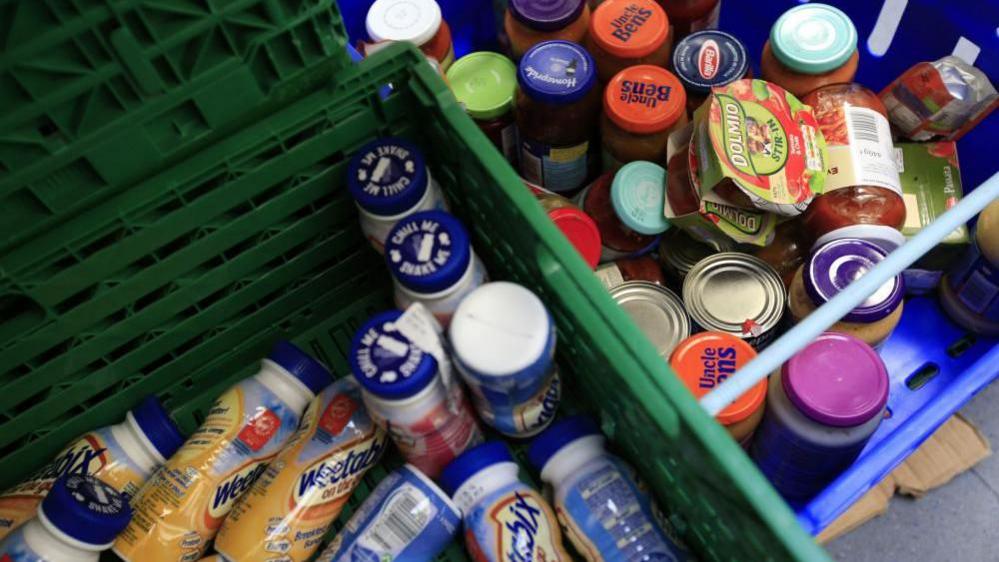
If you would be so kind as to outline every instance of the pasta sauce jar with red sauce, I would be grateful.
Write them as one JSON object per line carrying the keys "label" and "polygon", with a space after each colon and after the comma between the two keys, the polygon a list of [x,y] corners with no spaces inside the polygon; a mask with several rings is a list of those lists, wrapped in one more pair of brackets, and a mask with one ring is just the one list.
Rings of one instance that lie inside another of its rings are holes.
{"label": "pasta sauce jar with red sauce", "polygon": [[826,86],[809,93],[802,101],[811,106],[828,148],[827,174],[823,194],[816,197],[804,213],[803,224],[808,235],[814,240],[836,231],[836,238],[854,236],[863,238],[868,225],[880,225],[900,230],[904,224],[906,213],[887,114],[884,106],[875,93],[858,84],[846,83]]}

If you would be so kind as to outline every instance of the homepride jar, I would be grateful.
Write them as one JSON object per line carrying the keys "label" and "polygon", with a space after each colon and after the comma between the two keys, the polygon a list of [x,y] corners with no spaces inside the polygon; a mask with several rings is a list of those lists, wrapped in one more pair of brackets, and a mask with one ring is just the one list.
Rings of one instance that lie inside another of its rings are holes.
{"label": "homepride jar", "polygon": [[596,74],[592,58],[580,45],[564,41],[550,41],[535,45],[520,61],[518,73],[519,90],[517,94],[516,115],[521,144],[520,169],[522,176],[530,182],[558,193],[572,192],[586,184],[598,164],[594,158],[595,137],[600,108],[600,89],[596,87]]}
{"label": "homepride jar", "polygon": [[484,51],[469,54],[456,61],[447,72],[447,80],[455,96],[467,113],[512,165],[517,165],[517,129],[513,111],[514,101],[517,85],[517,68],[509,59],[497,53]]}
{"label": "homepride jar", "polygon": [[[454,51],[450,29],[442,17],[440,8],[435,0],[376,0],[369,8],[366,19],[366,28],[369,38],[377,43],[388,42],[408,42],[414,44],[428,57],[432,58],[439,64],[442,71],[447,71],[454,60]],[[365,51],[369,54],[373,51],[369,48]]]}
{"label": "homepride jar", "polygon": [[668,66],[671,49],[669,19],[661,7],[652,0],[606,0],[593,12],[585,46],[595,60],[600,82],[607,82],[616,74],[627,67],[644,64],[664,67]]}
{"label": "homepride jar", "polygon": [[581,43],[586,36],[590,18],[590,9],[585,0],[509,0],[504,20],[504,30],[509,38],[513,56],[517,60],[538,43],[555,40],[561,40]]}
{"label": "homepride jar", "polygon": [[604,154],[604,168],[609,171],[616,170],[625,164],[636,161],[649,161],[665,167],[667,160],[667,140],[670,135],[687,124],[686,93],[676,76],[664,68],[648,65],[628,67],[615,75],[607,85],[604,95],[601,125],[601,137]]}
{"label": "homepride jar", "polygon": [[[887,257],[883,249],[867,241],[856,239],[842,239],[828,243],[814,251],[796,273],[789,290],[789,310],[797,323],[837,295],[856,279],[865,274]],[[890,335],[900,321],[903,308],[904,285],[901,275],[897,275],[883,285],[862,303],[831,327],[828,331],[848,333],[873,346],[880,346]]]}
{"label": "homepride jar", "polygon": [[395,304],[401,310],[405,310],[414,302],[421,302],[444,327],[448,325],[454,312],[463,298],[485,282],[487,276],[484,266],[472,248],[467,231],[456,217],[444,211],[433,210],[415,213],[397,223],[386,240],[385,257],[388,268],[394,280]]}
{"label": "homepride jar", "polygon": [[816,3],[809,3],[794,7],[780,16],[771,29],[770,38],[765,44],[761,59],[761,73],[763,79],[773,82],[799,97],[825,85],[853,81],[858,65],[857,32],[850,18],[842,11],[832,6]]}
{"label": "homepride jar", "polygon": [[474,291],[461,302],[449,327],[449,338],[455,365],[469,387],[475,406],[484,422],[506,435],[519,438],[532,436],[544,429],[554,418],[561,399],[561,381],[554,359],[556,336],[553,320],[541,300],[528,289],[511,282],[495,282],[486,284]]}
{"label": "homepride jar", "polygon": [[686,91],[687,97],[687,111],[692,114],[707,98],[713,87],[724,86],[734,81],[749,77],[750,73],[749,57],[745,47],[737,38],[725,32],[714,30],[708,30],[691,34],[676,45],[672,58],[674,72]]}
{"label": "homepride jar", "polygon": [[378,139],[365,145],[354,154],[348,166],[348,188],[359,210],[359,217],[362,230],[377,251],[382,252],[389,232],[398,221],[418,211],[432,209],[446,209],[447,205],[439,187],[432,178],[421,151],[409,142],[398,138],[391,137]]}
{"label": "homepride jar", "polygon": [[751,456],[762,472],[785,498],[799,501],[809,499],[854,462],[882,420],[889,393],[889,381],[886,367],[878,355],[870,346],[850,335],[838,333],[825,333],[801,350],[770,377],[765,416],[751,448]]}

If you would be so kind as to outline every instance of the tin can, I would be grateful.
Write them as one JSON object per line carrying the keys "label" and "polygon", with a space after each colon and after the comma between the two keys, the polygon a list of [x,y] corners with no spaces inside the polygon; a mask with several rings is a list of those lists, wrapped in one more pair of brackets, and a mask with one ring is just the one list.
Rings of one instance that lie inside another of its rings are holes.
{"label": "tin can", "polygon": [[617,286],[610,291],[610,295],[632,319],[664,359],[668,359],[674,348],[691,334],[691,324],[682,302],[678,296],[670,290],[650,282],[638,281],[630,281]]}
{"label": "tin can", "polygon": [[[672,228],[664,234],[658,249],[659,261],[666,275],[668,286],[678,291],[682,291],[683,282],[688,272],[701,260],[719,251],[708,244],[698,241],[681,228]],[[732,248],[725,248],[724,251],[728,251]]]}
{"label": "tin can", "polygon": [[330,562],[346,560],[389,560],[397,562],[421,562],[434,559],[454,540],[461,522],[461,513],[447,495],[416,467],[407,464],[383,479],[350,519],[340,533],[318,558],[316,562]]}
{"label": "tin can", "polygon": [[729,333],[744,339],[757,350],[765,348],[777,336],[787,303],[787,296],[780,276],[769,264],[751,255],[734,252],[722,252],[701,260],[688,274],[683,285],[683,301],[697,331],[713,331]]}

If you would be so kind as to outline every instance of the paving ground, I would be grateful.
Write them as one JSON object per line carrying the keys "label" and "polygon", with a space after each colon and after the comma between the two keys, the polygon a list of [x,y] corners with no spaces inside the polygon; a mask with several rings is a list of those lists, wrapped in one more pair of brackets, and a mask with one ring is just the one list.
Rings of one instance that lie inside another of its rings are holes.
{"label": "paving ground", "polygon": [[999,443],[999,382],[983,391],[964,408],[963,414],[977,425],[990,441],[995,453],[970,470],[918,500],[895,496],[887,514],[873,520],[851,533],[832,542],[827,549],[838,562],[886,562],[907,561],[930,562],[999,562]]}

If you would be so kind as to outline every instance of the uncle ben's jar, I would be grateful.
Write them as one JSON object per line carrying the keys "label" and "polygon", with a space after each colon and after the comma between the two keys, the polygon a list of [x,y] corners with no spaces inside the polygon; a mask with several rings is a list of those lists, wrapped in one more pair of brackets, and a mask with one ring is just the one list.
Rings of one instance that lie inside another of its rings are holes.
{"label": "uncle ben's jar", "polygon": [[641,65],[627,68],[616,75],[608,84],[604,94],[603,115],[601,122],[601,136],[604,153],[604,166],[607,171],[613,171],[630,162],[639,161],[653,162],[665,167],[667,162],[667,141],[670,134],[687,125],[686,94],[678,78],[666,69],[650,65]]}
{"label": "uncle ben's jar", "polygon": [[643,64],[665,67],[669,64],[672,43],[669,19],[661,7],[652,0],[607,0],[596,9],[592,16],[585,45],[595,60],[600,81],[607,82],[616,74],[628,67]]}

